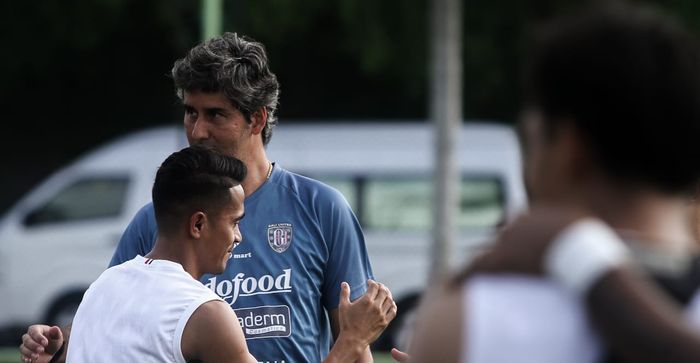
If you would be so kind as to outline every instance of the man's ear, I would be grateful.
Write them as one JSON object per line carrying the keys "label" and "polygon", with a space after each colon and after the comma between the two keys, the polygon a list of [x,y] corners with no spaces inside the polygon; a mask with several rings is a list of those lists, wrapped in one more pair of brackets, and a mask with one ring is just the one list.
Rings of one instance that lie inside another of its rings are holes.
{"label": "man's ear", "polygon": [[203,232],[207,222],[207,218],[206,214],[200,211],[197,211],[190,216],[189,223],[189,233],[192,238],[197,239],[202,238]]}
{"label": "man's ear", "polygon": [[266,125],[268,117],[268,113],[266,107],[260,107],[257,111],[253,112],[250,117],[251,119],[251,123],[252,133],[256,135],[262,133]]}

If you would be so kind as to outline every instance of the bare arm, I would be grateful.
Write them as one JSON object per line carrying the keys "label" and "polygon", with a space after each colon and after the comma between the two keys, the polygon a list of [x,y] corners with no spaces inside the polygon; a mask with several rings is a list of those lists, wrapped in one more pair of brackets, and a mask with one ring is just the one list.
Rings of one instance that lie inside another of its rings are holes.
{"label": "bare arm", "polygon": [[345,282],[341,286],[340,303],[338,308],[330,312],[334,333],[337,337],[334,345],[324,363],[345,362],[372,362],[373,359],[369,350],[369,344],[376,340],[389,323],[396,315],[396,306],[389,290],[384,286],[371,280],[368,283],[368,290],[363,296],[353,302],[349,301],[350,293],[350,288]]}
{"label": "bare arm", "polygon": [[700,362],[700,336],[686,323],[677,306],[645,279],[628,269],[617,269],[608,273],[595,284],[588,293],[587,301],[591,315],[608,343],[628,360],[638,362]]}
{"label": "bare arm", "polygon": [[428,362],[458,362],[460,357],[464,332],[462,327],[463,317],[462,303],[459,289],[452,289],[442,286],[429,293],[425,294],[417,317],[416,324],[409,348],[410,361],[405,354],[401,357],[401,352],[392,352],[395,361],[417,363]]}
{"label": "bare arm", "polygon": [[[611,348],[626,358],[636,362],[700,362],[700,335],[692,330],[684,320],[679,308],[668,299],[646,278],[629,267],[623,265],[606,272],[585,292],[586,300],[590,313]],[[584,215],[564,209],[549,208],[532,211],[528,216],[521,218],[504,231],[492,250],[477,260],[459,280],[464,279],[475,273],[520,273],[532,275],[544,275],[544,257],[558,233]]]}
{"label": "bare arm", "polygon": [[204,363],[257,363],[256,359],[249,353],[242,329],[235,314],[227,304],[217,300],[213,300],[203,304],[192,314],[185,327],[181,342],[181,347],[183,355],[187,361],[198,361]]}
{"label": "bare arm", "polygon": [[[329,315],[333,336],[335,341],[337,342],[340,331],[339,320],[339,308],[330,311]],[[373,363],[373,356],[368,345],[362,354],[361,352],[359,359],[355,360],[356,363]],[[346,347],[342,349],[347,349]]]}

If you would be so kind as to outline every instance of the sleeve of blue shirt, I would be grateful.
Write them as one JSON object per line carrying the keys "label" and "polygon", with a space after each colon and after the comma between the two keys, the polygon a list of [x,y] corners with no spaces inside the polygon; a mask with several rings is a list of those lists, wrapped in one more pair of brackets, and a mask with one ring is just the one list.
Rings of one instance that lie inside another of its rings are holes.
{"label": "sleeve of blue shirt", "polygon": [[321,228],[328,248],[328,257],[323,285],[323,296],[322,300],[324,307],[328,310],[332,310],[338,307],[341,281],[350,284],[352,300],[360,297],[367,290],[366,279],[374,278],[366,249],[364,237],[359,223],[347,202],[339,192],[332,189],[329,193],[330,202],[320,213]]}
{"label": "sleeve of blue shirt", "polygon": [[111,260],[109,267],[115,266],[132,259],[138,255],[143,256],[152,250],[157,234],[157,228],[154,211],[152,203],[149,203],[137,212],[137,213],[127,227],[122,236]]}

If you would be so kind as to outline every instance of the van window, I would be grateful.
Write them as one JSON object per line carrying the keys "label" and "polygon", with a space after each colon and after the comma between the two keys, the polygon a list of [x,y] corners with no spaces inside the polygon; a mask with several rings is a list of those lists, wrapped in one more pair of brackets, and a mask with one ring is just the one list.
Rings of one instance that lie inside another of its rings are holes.
{"label": "van window", "polygon": [[[365,178],[366,177],[351,178],[315,176],[316,178],[338,189],[346,198],[362,223],[363,227],[369,229],[398,230],[404,229],[413,230],[428,230],[432,226],[432,182],[429,178],[403,177]],[[460,187],[460,209],[456,222],[460,229],[476,229],[491,228],[501,223],[504,216],[504,194],[502,182],[498,177],[474,176],[463,176]]]}
{"label": "van window", "polygon": [[[364,209],[363,224],[366,228],[383,229],[396,229],[427,230],[431,228],[433,219],[432,212],[432,181],[427,178],[417,179],[397,178],[368,180],[362,196]],[[460,196],[459,211],[456,222],[459,229],[472,229],[491,228],[499,224],[504,216],[504,209],[502,185],[499,179],[484,177],[463,177],[460,187]]]}
{"label": "van window", "polygon": [[125,200],[128,183],[128,177],[100,176],[98,177],[87,177],[76,181],[58,192],[48,203],[26,215],[23,223],[28,227],[52,223],[63,223],[91,219],[117,216],[121,213]]}
{"label": "van window", "polygon": [[460,212],[458,215],[457,225],[461,228],[489,228],[494,227],[504,222],[505,216],[505,199],[502,182],[497,178],[463,178],[461,185],[460,196]]}

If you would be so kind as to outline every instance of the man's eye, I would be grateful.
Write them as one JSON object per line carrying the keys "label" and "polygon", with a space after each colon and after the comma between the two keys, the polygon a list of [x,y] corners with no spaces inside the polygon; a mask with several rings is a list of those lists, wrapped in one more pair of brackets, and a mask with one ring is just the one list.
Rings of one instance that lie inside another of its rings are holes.
{"label": "man's eye", "polygon": [[223,113],[222,113],[218,111],[212,111],[208,113],[208,116],[211,118],[222,117],[224,116]]}

